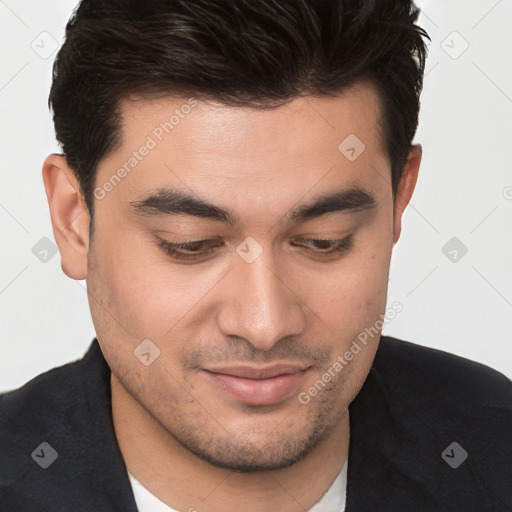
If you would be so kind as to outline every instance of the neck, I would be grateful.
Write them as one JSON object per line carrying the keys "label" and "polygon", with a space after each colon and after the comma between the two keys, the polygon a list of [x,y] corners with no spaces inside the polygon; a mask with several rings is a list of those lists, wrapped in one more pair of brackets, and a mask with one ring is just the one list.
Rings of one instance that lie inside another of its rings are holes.
{"label": "neck", "polygon": [[226,512],[244,510],[250,512],[277,510],[287,512],[307,510],[320,500],[339,473],[348,455],[349,437],[349,414],[347,410],[334,429],[306,456],[298,462],[286,468],[268,471],[241,473],[216,467],[199,458],[179,443],[127,392],[112,374],[111,383],[113,421],[116,435],[128,471],[145,487],[162,501],[177,510],[199,510],[206,512]]}

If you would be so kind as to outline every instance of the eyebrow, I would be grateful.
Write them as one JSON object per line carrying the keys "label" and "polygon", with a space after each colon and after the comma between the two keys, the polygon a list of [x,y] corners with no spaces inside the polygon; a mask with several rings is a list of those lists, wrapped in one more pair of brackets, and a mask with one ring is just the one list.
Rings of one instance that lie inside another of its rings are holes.
{"label": "eyebrow", "polygon": [[[137,201],[130,201],[129,203],[136,213],[143,216],[182,215],[188,215],[205,219],[222,222],[235,226],[240,224],[240,219],[237,213],[231,210],[217,206],[179,189],[171,188],[161,188],[151,193],[146,197]],[[302,223],[332,212],[353,212],[375,208],[377,204],[375,197],[368,191],[358,186],[354,186],[315,198],[312,202],[300,205],[292,209],[283,217],[282,222],[293,225]]]}

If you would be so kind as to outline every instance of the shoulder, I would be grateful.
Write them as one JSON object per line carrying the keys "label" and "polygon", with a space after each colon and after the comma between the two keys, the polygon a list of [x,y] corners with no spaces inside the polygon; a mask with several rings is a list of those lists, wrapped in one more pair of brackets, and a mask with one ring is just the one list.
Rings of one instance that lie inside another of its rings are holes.
{"label": "shoulder", "polygon": [[[382,510],[407,510],[414,507],[426,510],[512,510],[510,462],[512,455],[512,382],[503,374],[483,364],[446,352],[382,335],[369,374],[359,393],[351,404],[351,450],[349,454],[349,477],[352,464],[352,494],[364,496],[367,488],[378,489],[373,496],[378,496],[379,503],[389,503]],[[366,470],[370,459],[371,471]]]}
{"label": "shoulder", "polygon": [[20,388],[0,395],[0,502],[6,509],[27,512],[35,510],[73,511],[113,510],[127,512],[137,511],[135,505],[124,462],[116,439],[111,415],[110,384],[110,369],[95,338],[83,358],[43,373]]}
{"label": "shoulder", "polygon": [[61,437],[74,428],[87,395],[85,389],[91,367],[94,363],[94,352],[100,348],[95,346],[93,342],[85,356],[80,359],[42,373],[19,388],[0,394],[0,452],[2,456],[2,463],[0,467],[0,491],[26,477],[27,466],[30,468],[32,453],[44,442]]}
{"label": "shoulder", "polygon": [[5,430],[14,420],[29,419],[33,421],[37,418],[41,421],[51,421],[52,417],[51,410],[55,407],[62,407],[73,394],[75,389],[83,380],[84,368],[84,357],[77,360],[47,371],[35,377],[19,388],[5,392],[0,393],[0,432]]}
{"label": "shoulder", "polygon": [[382,336],[373,367],[385,386],[392,394],[410,398],[416,401],[423,399],[427,402],[435,401],[438,408],[447,403],[452,409],[482,407],[502,409],[512,412],[512,381],[500,372],[485,365],[451,353],[386,336]]}

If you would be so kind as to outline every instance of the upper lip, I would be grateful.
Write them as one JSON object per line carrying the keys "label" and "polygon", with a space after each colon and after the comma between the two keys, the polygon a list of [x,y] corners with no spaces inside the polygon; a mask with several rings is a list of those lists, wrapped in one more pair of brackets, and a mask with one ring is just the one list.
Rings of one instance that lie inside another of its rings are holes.
{"label": "upper lip", "polygon": [[204,368],[207,371],[211,373],[223,374],[241,378],[258,379],[260,380],[274,377],[279,375],[296,373],[305,370],[310,367],[306,365],[288,364],[274,364],[274,365],[262,367],[258,367],[246,365],[216,367]]}

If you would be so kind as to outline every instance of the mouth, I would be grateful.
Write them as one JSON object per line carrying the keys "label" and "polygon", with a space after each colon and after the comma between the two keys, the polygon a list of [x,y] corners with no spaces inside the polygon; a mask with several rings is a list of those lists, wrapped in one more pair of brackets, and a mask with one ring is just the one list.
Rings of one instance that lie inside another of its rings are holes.
{"label": "mouth", "polygon": [[268,405],[277,403],[286,399],[302,384],[310,367],[285,364],[279,364],[271,366],[263,367],[237,366],[203,369],[204,374],[211,384],[221,391],[237,401],[251,405]]}

